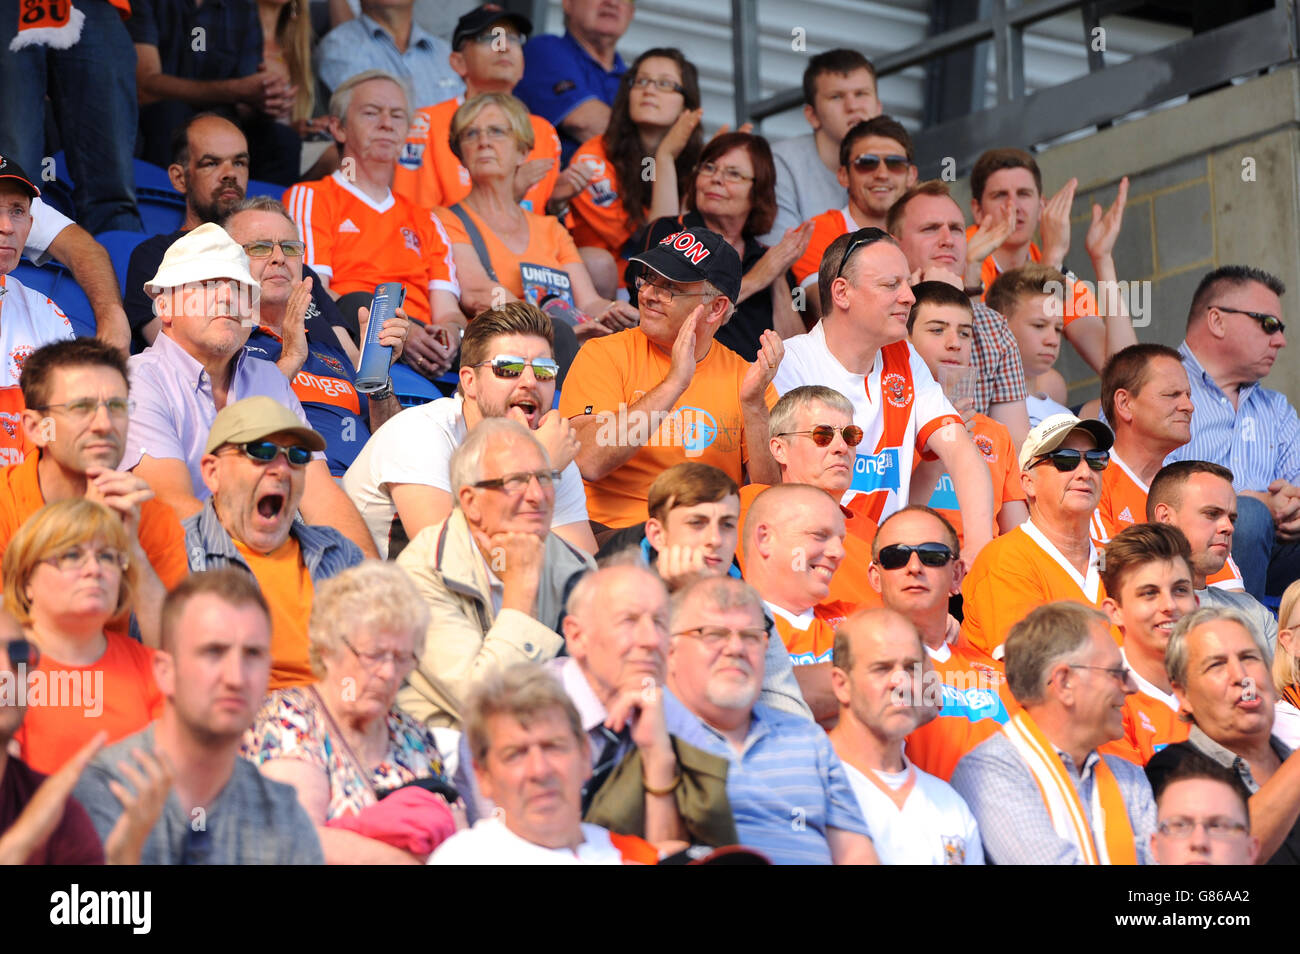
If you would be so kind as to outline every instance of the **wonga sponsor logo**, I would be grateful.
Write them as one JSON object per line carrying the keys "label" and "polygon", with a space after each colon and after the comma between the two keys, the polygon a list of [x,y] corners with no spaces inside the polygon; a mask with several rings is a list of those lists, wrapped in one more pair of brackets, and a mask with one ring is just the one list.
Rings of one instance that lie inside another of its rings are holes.
{"label": "wonga sponsor logo", "polygon": [[858,454],[854,466],[854,475],[851,490],[868,493],[884,490],[898,491],[900,486],[899,467],[899,453],[897,448],[889,448],[876,455]]}

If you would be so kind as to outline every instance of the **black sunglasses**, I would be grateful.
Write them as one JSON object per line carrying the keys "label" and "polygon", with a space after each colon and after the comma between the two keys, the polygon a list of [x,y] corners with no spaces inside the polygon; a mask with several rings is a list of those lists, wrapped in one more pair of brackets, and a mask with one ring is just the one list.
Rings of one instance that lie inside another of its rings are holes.
{"label": "black sunglasses", "polygon": [[882,240],[890,239],[888,233],[878,228],[872,227],[865,227],[855,232],[847,246],[836,273],[835,278],[842,277],[845,268],[850,258],[858,249]]}
{"label": "black sunglasses", "polygon": [[1212,305],[1211,307],[1221,311],[1245,315],[1250,317],[1260,323],[1265,334],[1270,336],[1280,332],[1285,332],[1285,324],[1274,315],[1237,309],[1216,305]]}
{"label": "black sunglasses", "polygon": [[779,433],[777,437],[808,435],[817,447],[827,447],[833,440],[837,432],[841,434],[846,444],[850,447],[855,447],[863,440],[864,434],[863,429],[855,425],[838,426],[826,425],[818,425],[809,430]]}
{"label": "black sunglasses", "polygon": [[29,670],[33,669],[39,665],[40,657],[39,648],[32,642],[26,639],[20,638],[6,642],[6,652],[11,666],[16,667],[24,666]]}
{"label": "black sunglasses", "polygon": [[911,561],[914,552],[924,566],[946,566],[958,557],[952,552],[952,548],[945,543],[919,543],[912,545],[901,543],[891,543],[888,547],[880,547],[880,552],[876,554],[876,560],[882,570],[900,570]]}
{"label": "black sunglasses", "polygon": [[894,154],[883,156],[867,153],[851,159],[851,164],[857,171],[868,173],[874,172],[883,161],[888,171],[892,173],[899,173],[904,172],[909,168],[910,163],[906,156]]}
{"label": "black sunglasses", "polygon": [[272,463],[282,451],[291,465],[297,467],[305,466],[312,458],[312,451],[307,447],[299,445],[282,446],[272,441],[265,440],[232,445],[250,458],[260,463]]}
{"label": "black sunglasses", "polygon": [[499,355],[488,361],[477,363],[475,367],[489,366],[496,378],[507,379],[519,378],[523,373],[525,367],[531,367],[535,378],[539,381],[549,381],[555,378],[558,373],[558,362],[549,358],[536,358],[529,360],[515,355]]}
{"label": "black sunglasses", "polygon": [[1091,470],[1100,472],[1105,470],[1109,462],[1109,452],[1105,450],[1096,450],[1061,449],[1041,455],[1030,465],[1031,469],[1044,462],[1050,462],[1060,472],[1066,473],[1074,471],[1078,467],[1081,460],[1085,460]]}

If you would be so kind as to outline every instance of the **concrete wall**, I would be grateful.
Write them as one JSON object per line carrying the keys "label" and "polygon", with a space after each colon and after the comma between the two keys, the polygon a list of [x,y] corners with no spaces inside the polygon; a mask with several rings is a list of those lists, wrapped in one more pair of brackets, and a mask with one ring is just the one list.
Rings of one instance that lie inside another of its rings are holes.
{"label": "concrete wall", "polygon": [[[1120,177],[1130,176],[1130,189],[1122,233],[1114,253],[1121,280],[1151,282],[1149,326],[1137,328],[1138,339],[1176,345],[1182,340],[1190,297],[1202,275],[1221,264],[1251,264],[1278,275],[1290,289],[1283,299],[1284,318],[1295,330],[1267,382],[1300,406],[1300,202],[1300,69],[1291,66],[1040,153],[1045,192],[1050,195],[1072,176],[1079,177],[1069,264],[1081,278],[1096,279],[1082,243],[1095,201],[1105,208],[1113,201]],[[1098,394],[1097,375],[1067,346],[1057,367],[1071,384],[1070,401],[1074,405]]]}

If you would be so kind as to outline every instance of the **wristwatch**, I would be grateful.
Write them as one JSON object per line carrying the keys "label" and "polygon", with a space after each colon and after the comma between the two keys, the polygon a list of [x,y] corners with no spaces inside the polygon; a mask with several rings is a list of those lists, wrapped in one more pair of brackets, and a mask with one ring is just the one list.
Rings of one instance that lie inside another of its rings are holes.
{"label": "wristwatch", "polygon": [[374,401],[382,401],[394,397],[394,393],[391,376],[381,389],[371,392],[367,395],[369,400]]}
{"label": "wristwatch", "polygon": [[974,286],[969,286],[964,288],[964,294],[968,297],[972,298],[982,296],[985,292],[985,284],[981,281],[980,283]]}

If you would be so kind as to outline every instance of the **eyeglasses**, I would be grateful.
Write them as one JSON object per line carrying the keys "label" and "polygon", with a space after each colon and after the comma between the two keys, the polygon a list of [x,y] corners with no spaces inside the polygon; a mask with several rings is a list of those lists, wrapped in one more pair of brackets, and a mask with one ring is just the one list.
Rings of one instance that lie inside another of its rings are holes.
{"label": "eyeglasses", "polygon": [[535,478],[539,486],[544,491],[550,490],[561,478],[561,472],[557,470],[540,470],[536,471],[511,473],[499,478],[481,480],[471,485],[477,488],[501,490],[510,495],[516,495],[524,492]]}
{"label": "eyeglasses", "polygon": [[1127,667],[1123,666],[1115,668],[1096,666],[1077,664],[1068,664],[1071,669],[1079,669],[1094,670],[1108,673],[1122,685],[1126,685],[1128,680],[1130,671]]}
{"label": "eyeglasses", "polygon": [[489,366],[496,378],[507,379],[519,378],[523,373],[525,367],[531,368],[534,376],[538,381],[551,381],[558,375],[559,364],[554,360],[549,358],[528,359],[513,355],[498,355],[487,361],[477,363],[474,367]]}
{"label": "eyeglasses", "polygon": [[309,463],[312,457],[312,451],[307,447],[300,445],[283,446],[268,440],[249,442],[230,445],[244,453],[247,457],[260,463],[272,463],[279,454],[283,453],[291,466],[302,467]]}
{"label": "eyeglasses", "polygon": [[888,171],[892,173],[901,173],[906,172],[910,165],[908,158],[902,155],[893,154],[882,157],[874,154],[866,153],[853,158],[850,163],[856,171],[867,173],[874,172],[883,161]]}
{"label": "eyeglasses", "polygon": [[1249,828],[1245,823],[1222,817],[1214,817],[1203,820],[1180,816],[1160,822],[1157,827],[1161,835],[1178,839],[1185,839],[1190,837],[1198,827],[1203,827],[1208,838],[1215,841],[1230,841],[1238,836],[1249,832]]}
{"label": "eyeglasses", "polygon": [[1054,451],[1041,455],[1030,465],[1030,469],[1044,462],[1050,462],[1058,472],[1066,473],[1074,471],[1083,459],[1092,471],[1104,471],[1109,464],[1109,451],[1099,450],[1059,449]]}
{"label": "eyeglasses", "polygon": [[672,635],[696,638],[709,650],[718,650],[727,643],[732,635],[739,636],[745,649],[752,650],[766,646],[770,632],[764,628],[751,628],[736,630],[723,627],[698,627],[677,632]]}
{"label": "eyeglasses", "polygon": [[395,671],[412,670],[418,664],[418,660],[414,653],[393,650],[381,652],[359,652],[346,637],[340,637],[342,642],[357,658],[364,668],[368,670],[378,670],[385,661],[391,661]]}
{"label": "eyeglasses", "polygon": [[880,547],[880,552],[876,556],[876,563],[880,563],[880,569],[901,569],[911,562],[911,555],[915,554],[924,567],[944,567],[958,558],[952,548],[944,543],[916,543],[912,546],[907,543],[892,543],[886,547]]}
{"label": "eyeglasses", "polygon": [[524,43],[524,36],[518,32],[502,30],[495,27],[474,37],[469,41],[481,46],[491,46],[501,38],[509,45],[522,47]]}
{"label": "eyeglasses", "polygon": [[885,231],[874,227],[866,227],[856,231],[847,246],[836,273],[835,278],[842,277],[845,268],[850,258],[858,249],[891,237]]}
{"label": "eyeglasses", "polygon": [[652,289],[655,296],[661,299],[666,303],[671,303],[675,298],[709,294],[705,291],[698,291],[692,292],[677,290],[661,285],[652,282],[643,276],[638,276],[634,283],[639,295],[647,289]]}
{"label": "eyeglasses", "polygon": [[1274,315],[1237,309],[1216,305],[1212,305],[1211,307],[1221,311],[1249,316],[1260,323],[1265,334],[1270,336],[1279,333],[1285,333],[1285,324]]}
{"label": "eyeglasses", "polygon": [[85,421],[92,417],[102,405],[106,408],[110,417],[118,420],[128,417],[132,409],[132,403],[126,398],[114,398],[104,399],[81,398],[74,401],[46,405],[32,408],[39,411],[60,410],[74,421]]}
{"label": "eyeglasses", "polygon": [[471,127],[463,130],[459,138],[462,142],[467,141],[472,143],[478,141],[480,137],[485,135],[488,141],[501,141],[512,135],[512,130],[498,125],[489,125],[485,127]]}
{"label": "eyeglasses", "polygon": [[125,571],[129,565],[129,557],[115,548],[94,548],[79,545],[74,546],[40,562],[56,567],[61,572],[72,572],[80,569],[93,559],[101,569]]}
{"label": "eyeglasses", "polygon": [[907,566],[914,552],[924,566],[935,568],[946,566],[956,558],[954,551],[947,545],[935,542],[928,542],[915,545],[894,544],[882,547],[876,557],[876,561],[882,569],[889,571],[897,570]]}
{"label": "eyeglasses", "polygon": [[5,645],[9,662],[12,667],[25,667],[29,670],[39,666],[40,652],[38,647],[29,640],[20,638],[8,641]]}
{"label": "eyeglasses", "polygon": [[684,87],[679,83],[673,80],[665,78],[654,78],[639,76],[632,80],[631,87],[639,89],[644,89],[653,86],[659,90],[667,92],[674,92],[684,94]]}
{"label": "eyeglasses", "polygon": [[840,433],[848,447],[855,447],[863,440],[864,434],[863,429],[855,425],[838,426],[828,425],[818,425],[809,430],[778,433],[777,437],[809,435],[817,447],[827,447],[833,440],[836,433]]}
{"label": "eyeglasses", "polygon": [[242,246],[247,255],[251,258],[258,259],[269,257],[277,246],[279,247],[286,258],[297,258],[303,256],[305,249],[305,243],[298,240],[260,240],[245,244]]}
{"label": "eyeglasses", "polygon": [[699,168],[701,176],[710,178],[720,173],[724,183],[737,184],[754,180],[755,176],[746,174],[733,167],[720,167],[717,163],[710,161],[701,164]]}

